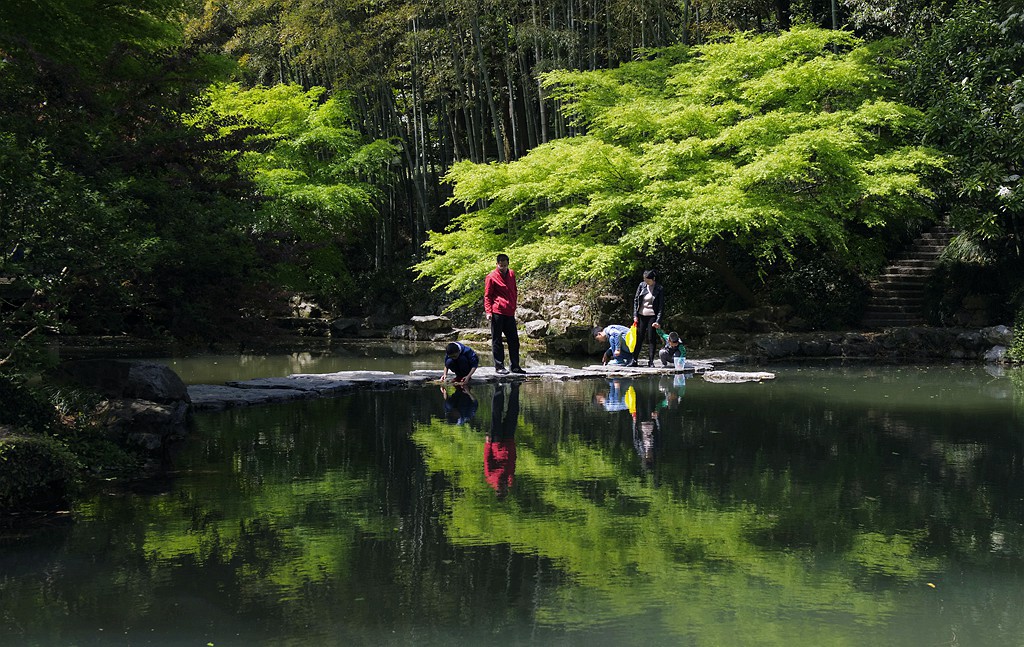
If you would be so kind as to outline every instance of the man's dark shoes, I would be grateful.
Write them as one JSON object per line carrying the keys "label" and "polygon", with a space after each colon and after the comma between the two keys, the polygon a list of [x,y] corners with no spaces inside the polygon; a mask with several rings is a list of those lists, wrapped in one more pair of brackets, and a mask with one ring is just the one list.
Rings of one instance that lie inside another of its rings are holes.
{"label": "man's dark shoes", "polygon": [[624,365],[627,367],[637,367],[638,365],[635,359],[633,359]]}
{"label": "man's dark shoes", "polygon": [[522,367],[518,366],[514,366],[510,369],[512,373],[522,374],[526,374],[526,372]]}
{"label": "man's dark shoes", "polygon": [[509,370],[507,369],[503,366],[496,366],[495,369],[495,373],[501,375],[505,375],[509,373]]}

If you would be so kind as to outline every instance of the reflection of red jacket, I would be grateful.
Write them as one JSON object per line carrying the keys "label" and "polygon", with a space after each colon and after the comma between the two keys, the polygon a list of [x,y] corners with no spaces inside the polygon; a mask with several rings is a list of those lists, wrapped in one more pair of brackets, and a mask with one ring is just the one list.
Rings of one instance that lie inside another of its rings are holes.
{"label": "reflection of red jacket", "polygon": [[511,487],[514,479],[516,456],[516,447],[514,438],[506,440],[485,442],[484,450],[484,465],[485,479],[497,492],[502,484],[507,488]]}
{"label": "reflection of red jacket", "polygon": [[484,309],[486,313],[510,316],[515,316],[517,304],[517,287],[515,273],[511,269],[504,275],[496,268],[487,275],[485,280],[484,297]]}

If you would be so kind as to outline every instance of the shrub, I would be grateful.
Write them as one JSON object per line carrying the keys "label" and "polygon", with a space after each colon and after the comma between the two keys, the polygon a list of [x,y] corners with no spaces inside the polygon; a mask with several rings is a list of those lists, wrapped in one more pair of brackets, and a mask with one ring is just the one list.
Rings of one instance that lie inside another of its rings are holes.
{"label": "shrub", "polygon": [[835,259],[826,256],[816,259],[811,258],[805,259],[798,265],[782,272],[768,280],[768,302],[777,305],[785,304],[793,307],[793,315],[804,320],[810,329],[836,329],[856,324],[863,310],[868,290],[863,280],[854,272]]}
{"label": "shrub", "polygon": [[1014,329],[1012,344],[1007,354],[1010,359],[1017,363],[1024,363],[1024,304],[1017,311]]}
{"label": "shrub", "polygon": [[37,432],[43,432],[52,428],[56,420],[55,409],[42,394],[28,386],[22,378],[11,376],[0,375],[0,425],[7,425],[18,428],[27,428]]}
{"label": "shrub", "polygon": [[0,512],[34,509],[52,509],[66,504],[78,485],[77,466],[73,457],[62,444],[46,436],[12,434],[0,439]]}

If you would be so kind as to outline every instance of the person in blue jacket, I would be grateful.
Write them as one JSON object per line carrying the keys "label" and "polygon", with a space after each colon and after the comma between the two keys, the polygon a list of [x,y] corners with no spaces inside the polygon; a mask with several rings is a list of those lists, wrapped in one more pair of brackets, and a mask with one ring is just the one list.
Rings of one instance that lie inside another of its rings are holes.
{"label": "person in blue jacket", "polygon": [[609,348],[604,354],[602,360],[602,364],[606,364],[611,363],[619,365],[628,365],[632,359],[632,355],[628,349],[625,342],[625,336],[629,329],[627,327],[613,324],[603,328],[598,326],[593,329],[593,336],[599,342],[605,342],[609,343]]}
{"label": "person in blue jacket", "polygon": [[450,370],[455,375],[454,384],[468,384],[470,378],[479,366],[479,360],[477,354],[470,347],[458,342],[452,342],[447,345],[444,363],[445,368],[441,378],[443,382],[447,377]]}

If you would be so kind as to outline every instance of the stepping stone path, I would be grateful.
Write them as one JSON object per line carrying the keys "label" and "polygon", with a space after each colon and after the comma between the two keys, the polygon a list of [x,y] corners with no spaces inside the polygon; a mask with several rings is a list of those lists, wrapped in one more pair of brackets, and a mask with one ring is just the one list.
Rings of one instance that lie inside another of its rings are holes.
{"label": "stepping stone path", "polygon": [[[415,370],[406,375],[382,371],[346,371],[322,374],[302,374],[228,382],[223,385],[192,385],[187,389],[195,410],[214,410],[332,396],[360,389],[390,389],[405,388],[438,382],[444,371],[438,370]],[[649,375],[672,374],[711,375],[728,374],[734,377],[714,381],[734,382],[773,379],[774,373],[739,373],[714,370],[715,365],[726,361],[721,359],[698,360],[687,359],[684,368],[666,367],[629,367],[613,365],[594,365],[578,368],[559,365],[539,365],[526,367],[527,374],[497,374],[491,367],[481,367],[473,375],[471,383],[491,383],[533,380],[563,381],[580,379],[641,377]]]}

